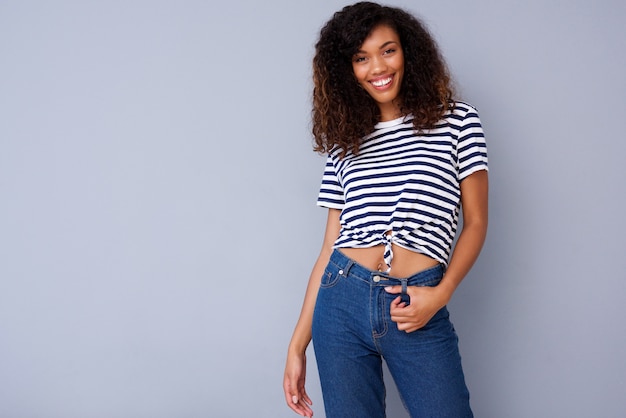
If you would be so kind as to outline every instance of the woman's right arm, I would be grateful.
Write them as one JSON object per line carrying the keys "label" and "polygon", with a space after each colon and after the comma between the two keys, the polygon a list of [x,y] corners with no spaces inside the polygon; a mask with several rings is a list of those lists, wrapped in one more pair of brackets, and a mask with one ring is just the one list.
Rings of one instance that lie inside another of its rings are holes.
{"label": "woman's right arm", "polygon": [[310,276],[301,312],[289,345],[283,385],[287,404],[292,410],[303,416],[311,417],[313,413],[310,407],[312,402],[305,390],[306,360],[305,351],[311,340],[311,332],[313,313],[321,278],[333,250],[333,245],[340,232],[340,210],[334,209],[329,209],[325,233],[322,248]]}

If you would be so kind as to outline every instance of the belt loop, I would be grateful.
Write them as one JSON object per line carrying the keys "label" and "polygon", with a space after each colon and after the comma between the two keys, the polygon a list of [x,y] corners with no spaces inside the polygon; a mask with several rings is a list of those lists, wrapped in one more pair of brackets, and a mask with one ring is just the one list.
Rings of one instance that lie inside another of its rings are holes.
{"label": "belt loop", "polygon": [[407,294],[407,287],[408,279],[400,279],[402,288],[401,294],[402,293],[403,295]]}
{"label": "belt loop", "polygon": [[401,283],[401,301],[406,303],[406,305],[410,305],[410,298],[407,292],[408,279],[400,279]]}
{"label": "belt loop", "polygon": [[339,274],[345,277],[347,277],[351,268],[355,263],[353,260],[349,259],[348,260],[344,268],[340,270]]}

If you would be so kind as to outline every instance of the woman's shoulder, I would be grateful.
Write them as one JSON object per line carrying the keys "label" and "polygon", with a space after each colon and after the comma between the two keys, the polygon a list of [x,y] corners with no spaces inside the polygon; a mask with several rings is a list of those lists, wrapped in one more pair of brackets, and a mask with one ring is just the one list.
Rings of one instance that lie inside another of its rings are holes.
{"label": "woman's shoulder", "polygon": [[476,107],[469,103],[464,101],[457,100],[451,103],[451,107],[446,113],[443,118],[447,123],[451,123],[453,125],[459,125],[459,126],[475,122],[479,123],[480,119],[478,115],[478,111]]}
{"label": "woman's shoulder", "polygon": [[468,114],[477,115],[478,111],[476,107],[468,102],[461,100],[456,100],[450,104],[453,104],[448,114],[450,114],[464,117],[468,115]]}
{"label": "woman's shoulder", "polygon": [[452,113],[462,114],[471,113],[477,113],[477,107],[470,103],[466,101],[462,100],[455,100],[450,104],[452,105],[451,110]]}

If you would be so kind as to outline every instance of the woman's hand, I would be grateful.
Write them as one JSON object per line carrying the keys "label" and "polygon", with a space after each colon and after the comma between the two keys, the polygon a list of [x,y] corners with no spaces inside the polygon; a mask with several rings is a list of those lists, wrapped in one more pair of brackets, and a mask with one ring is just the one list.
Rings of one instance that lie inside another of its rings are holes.
{"label": "woman's hand", "polygon": [[[390,309],[391,319],[397,323],[398,329],[407,333],[415,331],[425,326],[428,322],[440,309],[446,305],[449,298],[445,294],[442,290],[435,287],[429,287],[407,286],[407,293],[411,299],[409,305],[402,301],[400,295],[392,301]],[[402,289],[400,285],[386,287],[385,289],[388,293],[395,294],[400,294]]]}
{"label": "woman's hand", "polygon": [[302,416],[309,417],[313,417],[313,412],[311,408],[312,402],[305,390],[306,360],[305,353],[299,354],[288,353],[283,384],[287,405],[295,412]]}

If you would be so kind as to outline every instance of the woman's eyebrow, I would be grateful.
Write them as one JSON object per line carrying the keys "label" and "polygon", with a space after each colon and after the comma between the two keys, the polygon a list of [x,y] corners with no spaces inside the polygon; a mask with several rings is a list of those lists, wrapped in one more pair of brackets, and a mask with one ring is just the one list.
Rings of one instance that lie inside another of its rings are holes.
{"label": "woman's eyebrow", "polygon": [[[383,49],[391,44],[396,44],[399,42],[391,40],[382,44],[379,48],[379,49]],[[355,56],[357,54],[363,53],[367,53],[368,52],[360,49],[355,52]]]}
{"label": "woman's eyebrow", "polygon": [[388,41],[383,44],[378,48],[381,49],[382,49],[390,45],[391,44],[397,44],[397,42],[392,40],[391,40],[389,41]]}

